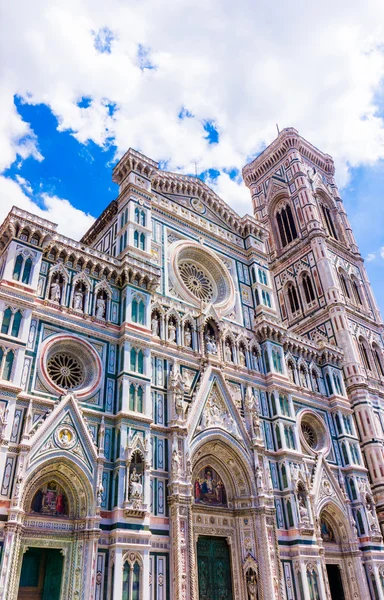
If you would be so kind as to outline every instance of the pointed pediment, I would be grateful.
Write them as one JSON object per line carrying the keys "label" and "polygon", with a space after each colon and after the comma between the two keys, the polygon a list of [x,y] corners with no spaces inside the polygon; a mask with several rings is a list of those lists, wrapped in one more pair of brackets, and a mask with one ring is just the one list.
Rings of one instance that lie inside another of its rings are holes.
{"label": "pointed pediment", "polygon": [[204,374],[192,411],[190,411],[188,429],[190,432],[190,439],[209,429],[220,429],[229,434],[241,443],[249,437],[244,425],[240,412],[233,399],[227,384],[220,373],[214,369],[209,368]]}
{"label": "pointed pediment", "polygon": [[33,469],[40,463],[52,457],[66,456],[78,463],[92,475],[94,474],[98,453],[89,430],[77,401],[73,395],[69,394],[59,402],[41,425],[36,424],[29,433],[29,439],[23,442],[24,446],[30,446],[28,465],[28,470]]}
{"label": "pointed pediment", "polygon": [[335,502],[344,513],[347,499],[348,500],[339,483],[325,459],[322,453],[317,456],[318,457],[314,471],[312,476],[311,493],[314,499],[314,504],[316,508],[316,513],[318,514],[324,505],[329,501]]}
{"label": "pointed pediment", "polygon": [[286,194],[289,194],[289,188],[287,183],[279,180],[272,179],[268,188],[266,199],[267,202],[271,201],[274,197],[283,192]]}

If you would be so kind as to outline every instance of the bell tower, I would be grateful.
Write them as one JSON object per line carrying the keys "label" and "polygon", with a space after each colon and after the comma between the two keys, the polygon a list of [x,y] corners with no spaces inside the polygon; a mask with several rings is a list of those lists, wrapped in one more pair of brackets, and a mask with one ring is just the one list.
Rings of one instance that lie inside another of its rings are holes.
{"label": "bell tower", "polygon": [[[334,178],[335,170],[333,160],[301,137],[295,129],[287,128],[282,131],[271,145],[243,169],[243,178],[251,193],[255,217],[269,230],[268,248],[271,275],[274,283],[282,321],[291,331],[317,341],[334,344],[343,350],[345,384],[350,404],[353,409],[367,468],[369,472],[379,518],[383,528],[384,520],[384,457],[383,450],[384,428],[384,387],[383,322],[370,285],[363,261],[358,248]],[[326,379],[328,395],[333,409],[342,407],[342,401],[330,378]],[[346,472],[350,469],[343,458]]]}

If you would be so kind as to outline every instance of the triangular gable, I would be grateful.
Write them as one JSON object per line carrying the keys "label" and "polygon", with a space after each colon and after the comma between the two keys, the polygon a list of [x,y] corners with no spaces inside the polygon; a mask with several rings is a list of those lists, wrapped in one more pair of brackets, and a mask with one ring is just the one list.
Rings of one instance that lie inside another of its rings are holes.
{"label": "triangular gable", "polygon": [[80,408],[74,396],[70,393],[56,406],[40,427],[32,428],[30,438],[22,444],[30,447],[28,470],[35,468],[37,464],[44,461],[53,456],[57,457],[66,456],[86,468],[91,475],[95,474],[95,469],[98,453],[89,430],[85,422]]}
{"label": "triangular gable", "polygon": [[274,198],[278,194],[284,192],[284,193],[289,195],[289,188],[287,183],[282,181],[272,180],[269,185],[266,197],[266,202],[268,202]]}
{"label": "triangular gable", "polygon": [[163,194],[171,200],[185,207],[190,210],[197,215],[201,216],[222,227],[229,228],[228,222],[217,213],[210,209],[204,199],[200,198],[191,198],[190,196],[186,196],[175,194],[170,194],[166,193],[168,194]]}
{"label": "triangular gable", "polygon": [[242,443],[249,437],[241,417],[225,381],[220,372],[212,368],[208,368],[203,376],[199,390],[188,418],[188,428],[190,440],[201,432],[210,429],[221,429]]}
{"label": "triangular gable", "polygon": [[312,476],[311,493],[314,499],[315,514],[319,514],[324,505],[331,500],[338,505],[345,515],[345,508],[347,499],[339,483],[321,452],[318,456],[314,472]]}

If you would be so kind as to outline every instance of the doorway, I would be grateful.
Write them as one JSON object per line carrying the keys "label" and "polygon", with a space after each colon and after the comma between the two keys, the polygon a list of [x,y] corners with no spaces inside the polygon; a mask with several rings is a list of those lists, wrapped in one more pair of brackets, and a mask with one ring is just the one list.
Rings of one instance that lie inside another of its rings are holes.
{"label": "doorway", "polygon": [[326,566],[331,596],[332,600],[345,600],[345,597],[342,582],[340,569],[339,565],[333,564],[327,564]]}
{"label": "doorway", "polygon": [[207,536],[199,536],[197,544],[197,557],[198,571],[199,593],[199,600],[232,600],[232,586],[231,569],[229,549],[227,542],[224,538]]}
{"label": "doorway", "polygon": [[63,556],[60,550],[56,549],[35,548],[31,547],[24,553],[21,571],[19,588],[17,600],[60,600],[63,565]]}

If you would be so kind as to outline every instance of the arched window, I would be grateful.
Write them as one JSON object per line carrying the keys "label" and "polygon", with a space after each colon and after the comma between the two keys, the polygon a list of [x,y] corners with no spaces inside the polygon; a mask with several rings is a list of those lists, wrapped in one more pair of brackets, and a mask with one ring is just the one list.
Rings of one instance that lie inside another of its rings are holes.
{"label": "arched window", "polygon": [[141,250],[145,251],[145,235],[146,234],[142,233],[140,235],[140,242],[139,246]]}
{"label": "arched window", "polygon": [[143,374],[144,370],[144,355],[141,349],[138,353],[137,356],[137,369],[138,373]]}
{"label": "arched window", "polygon": [[345,443],[342,443],[341,446],[343,458],[345,465],[348,465],[349,463],[349,459],[348,454]]}
{"label": "arched window", "polygon": [[311,277],[306,273],[305,272],[302,278],[302,284],[304,292],[305,298],[306,303],[309,304],[315,300],[315,295],[312,283]]}
{"label": "arched window", "polygon": [[135,229],[134,236],[134,246],[137,248],[139,248],[139,232],[136,230]]}
{"label": "arched window", "polygon": [[22,317],[22,315],[20,311],[18,311],[14,314],[11,332],[11,336],[18,337],[19,334]]}
{"label": "arched window", "polygon": [[18,282],[20,279],[23,262],[23,258],[21,254],[19,254],[16,259],[13,274],[13,279],[17,280]]}
{"label": "arched window", "polygon": [[135,217],[135,221],[138,225],[140,222],[140,211],[138,207],[136,207],[134,213]]}
{"label": "arched window", "polygon": [[136,559],[133,563],[126,561],[124,565],[123,572],[123,587],[122,600],[139,600],[141,592],[140,591],[140,577],[141,569],[139,564]]}
{"label": "arched window", "polygon": [[318,583],[318,576],[315,570],[309,570],[308,568],[307,573],[307,578],[310,596],[310,600],[320,600],[320,595]]}
{"label": "arched window", "polygon": [[271,405],[272,415],[276,415],[277,414],[276,407],[275,395],[272,391],[271,396]]}
{"label": "arched window", "polygon": [[353,477],[350,477],[349,480],[349,484],[351,496],[352,501],[357,499],[357,495],[355,483]]}
{"label": "arched window", "polygon": [[350,298],[350,294],[348,288],[346,280],[346,278],[343,273],[339,272],[339,277],[341,288],[343,293],[346,298]]}
{"label": "arched window", "polygon": [[291,502],[289,499],[287,502],[287,507],[288,523],[289,527],[294,527],[294,522],[292,508]]}
{"label": "arched window", "polygon": [[264,290],[262,290],[262,296],[263,304],[266,306],[271,307],[271,301],[270,296],[268,292]]}
{"label": "arched window", "polygon": [[333,379],[337,393],[340,395],[343,395],[341,384],[340,380],[339,375],[334,373],[333,375]]}
{"label": "arched window", "polygon": [[25,261],[22,278],[22,283],[28,285],[30,281],[30,276],[32,268],[32,259],[28,257],[26,261]]}
{"label": "arched window", "polygon": [[332,384],[331,379],[328,373],[327,373],[325,377],[326,377],[326,381],[328,389],[328,394],[333,396],[334,392]]}
{"label": "arched window", "polygon": [[140,301],[138,307],[138,323],[144,325],[145,323],[145,305],[143,301]]}
{"label": "arched window", "polygon": [[359,286],[356,280],[354,279],[352,279],[352,290],[355,302],[357,304],[361,306],[363,305],[360,293]]}
{"label": "arched window", "polygon": [[130,366],[132,371],[136,371],[137,353],[136,349],[135,348],[131,348],[130,355]]}
{"label": "arched window", "polygon": [[13,316],[12,310],[8,307],[5,311],[4,313],[1,331],[2,334],[8,334],[10,326],[12,316]]}
{"label": "arched window", "polygon": [[299,311],[299,303],[296,289],[294,285],[290,282],[287,287],[287,291],[290,309],[292,314],[294,314]]}
{"label": "arched window", "polygon": [[140,224],[143,226],[147,225],[146,224],[146,216],[144,211],[141,211],[140,216]]}
{"label": "arched window", "polygon": [[364,524],[360,510],[357,510],[356,513],[356,517],[359,531],[360,535],[364,535],[365,533],[365,529]]}
{"label": "arched window", "polygon": [[278,424],[276,424],[275,429],[276,438],[277,448],[280,449],[282,448],[282,444],[281,439],[280,429]]}
{"label": "arched window", "polygon": [[131,306],[131,312],[132,322],[137,323],[138,319],[138,302],[136,298],[133,298]]}
{"label": "arched window", "polygon": [[143,389],[140,385],[137,389],[137,403],[136,410],[139,412],[143,412]]}
{"label": "arched window", "polygon": [[327,230],[329,235],[335,239],[339,239],[338,238],[335,227],[333,222],[333,218],[331,212],[329,208],[323,204],[321,206]]}
{"label": "arched window", "polygon": [[285,465],[282,465],[281,472],[282,476],[282,480],[283,488],[284,489],[288,487],[288,482],[287,478],[286,469]]}
{"label": "arched window", "polygon": [[343,433],[342,432],[342,429],[339,415],[336,412],[335,418],[336,426],[339,434]]}
{"label": "arched window", "polygon": [[288,204],[283,208],[276,214],[276,218],[280,236],[281,243],[282,247],[286,246],[298,237],[296,228],[291,208],[289,204]]}
{"label": "arched window", "polygon": [[4,366],[3,370],[3,374],[2,378],[5,380],[9,381],[11,378],[12,374],[12,370],[14,359],[14,352],[9,350],[7,354],[6,354]]}
{"label": "arched window", "polygon": [[135,392],[136,392],[134,384],[130,384],[129,393],[129,410],[134,411],[135,409]]}
{"label": "arched window", "polygon": [[373,355],[376,368],[377,372],[378,372],[379,376],[384,377],[384,371],[381,357],[381,353],[379,349],[375,346],[373,346]]}
{"label": "arched window", "polygon": [[279,397],[280,406],[281,412],[284,416],[290,416],[289,405],[288,398],[284,395],[280,394]]}
{"label": "arched window", "polygon": [[361,357],[363,364],[366,369],[371,371],[371,366],[368,354],[368,351],[364,342],[361,337],[359,340],[359,348]]}

